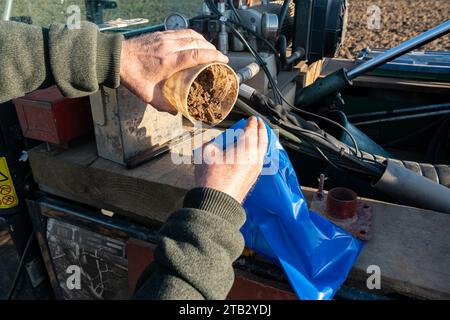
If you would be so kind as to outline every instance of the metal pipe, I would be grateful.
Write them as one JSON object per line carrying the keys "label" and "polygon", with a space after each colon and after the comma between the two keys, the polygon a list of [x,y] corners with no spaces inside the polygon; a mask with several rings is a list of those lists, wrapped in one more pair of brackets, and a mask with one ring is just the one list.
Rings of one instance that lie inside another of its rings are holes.
{"label": "metal pipe", "polygon": [[348,78],[351,80],[356,78],[368,72],[373,70],[382,65],[395,59],[436,39],[445,35],[450,32],[450,19],[442,24],[403,43],[398,46],[391,49],[373,59],[370,60],[352,69],[347,72]]}
{"label": "metal pipe", "polygon": [[407,205],[450,214],[450,189],[431,180],[417,174],[413,171],[403,167],[388,158],[386,170],[379,181],[374,184],[373,187],[401,203]]}
{"label": "metal pipe", "polygon": [[407,53],[432,41],[450,32],[450,19],[448,21],[422,34],[403,43],[396,47],[389,50],[373,59],[366,62],[350,70],[342,69],[329,75],[325,78],[319,79],[309,86],[297,91],[295,101],[296,108],[304,108],[310,106],[320,101],[326,97],[352,85],[352,80]]}
{"label": "metal pipe", "polygon": [[250,80],[256,76],[260,71],[260,66],[255,62],[253,62],[243,68],[239,69],[236,73],[238,77],[240,85],[241,84],[249,80]]}
{"label": "metal pipe", "polygon": [[390,122],[406,120],[423,118],[428,117],[442,115],[450,114],[450,110],[443,110],[441,111],[429,112],[416,114],[401,116],[372,120],[361,122],[357,122],[353,125],[358,126],[360,126],[372,124],[376,124]]}
{"label": "metal pipe", "polygon": [[445,103],[443,104],[439,104],[422,106],[407,108],[400,109],[396,109],[389,111],[380,111],[376,112],[364,113],[352,115],[347,116],[350,120],[375,116],[391,115],[408,113],[412,112],[429,111],[436,111],[436,109],[445,109],[450,108],[450,103]]}
{"label": "metal pipe", "polygon": [[357,201],[358,197],[356,193],[352,190],[345,188],[335,188],[329,191],[326,204],[325,213],[330,217],[334,219],[343,220],[352,220],[356,217],[357,211],[357,207],[358,203]]}
{"label": "metal pipe", "polygon": [[9,21],[12,9],[13,0],[6,0],[6,2],[4,10],[2,19],[5,21]]}
{"label": "metal pipe", "polygon": [[[229,50],[229,39],[228,32],[226,26],[227,25],[223,22],[222,21],[220,31],[218,37],[218,42],[217,47],[219,51],[225,55],[227,55]],[[221,1],[217,3],[217,8],[221,15],[224,16],[226,12],[226,6],[224,1]]]}

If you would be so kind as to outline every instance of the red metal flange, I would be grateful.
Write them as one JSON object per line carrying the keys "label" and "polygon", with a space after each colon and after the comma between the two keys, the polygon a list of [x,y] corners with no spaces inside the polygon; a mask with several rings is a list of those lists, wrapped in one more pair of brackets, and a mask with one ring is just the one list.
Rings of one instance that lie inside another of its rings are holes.
{"label": "red metal flange", "polygon": [[347,231],[361,240],[370,240],[372,233],[372,215],[373,217],[372,207],[360,200],[355,192],[346,188],[336,188],[329,191],[327,196],[324,195],[323,191],[320,191],[315,195],[311,205],[311,210],[316,211],[336,225]]}

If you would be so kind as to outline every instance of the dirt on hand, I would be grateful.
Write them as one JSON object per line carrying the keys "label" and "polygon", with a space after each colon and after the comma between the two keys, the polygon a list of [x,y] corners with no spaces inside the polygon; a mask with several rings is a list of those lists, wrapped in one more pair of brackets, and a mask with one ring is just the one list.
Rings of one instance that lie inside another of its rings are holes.
{"label": "dirt on hand", "polygon": [[213,125],[223,120],[224,114],[223,106],[229,105],[231,97],[236,90],[236,82],[231,73],[221,65],[213,65],[201,72],[192,85],[188,97],[188,110],[190,115],[197,120],[208,124]]}

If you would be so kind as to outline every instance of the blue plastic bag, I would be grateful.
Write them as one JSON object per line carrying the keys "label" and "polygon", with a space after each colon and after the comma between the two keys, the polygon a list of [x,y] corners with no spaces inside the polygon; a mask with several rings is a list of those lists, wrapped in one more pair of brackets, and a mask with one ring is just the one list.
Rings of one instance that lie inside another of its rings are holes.
{"label": "blue plastic bag", "polygon": [[[275,133],[267,126],[269,138],[269,145],[263,172],[255,185],[245,200],[244,207],[247,213],[247,221],[241,230],[247,246],[256,252],[263,255],[283,268],[293,288],[300,299],[307,300],[316,300],[331,299],[336,291],[345,280],[351,268],[363,247],[363,243],[344,230],[336,226],[316,213],[309,211],[306,201],[302,194],[296,174],[286,152],[280,143]],[[247,121],[242,120],[229,129],[242,129]],[[224,135],[220,138],[225,148],[227,142]]]}

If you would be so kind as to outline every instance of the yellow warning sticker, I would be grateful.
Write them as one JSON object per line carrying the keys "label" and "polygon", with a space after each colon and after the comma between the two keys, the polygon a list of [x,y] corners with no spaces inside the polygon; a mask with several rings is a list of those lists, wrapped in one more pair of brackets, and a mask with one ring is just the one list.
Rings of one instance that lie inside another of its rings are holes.
{"label": "yellow warning sticker", "polygon": [[18,199],[16,194],[11,176],[5,157],[0,157],[0,209],[8,209],[14,207],[18,205]]}

